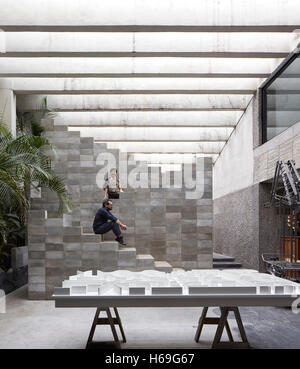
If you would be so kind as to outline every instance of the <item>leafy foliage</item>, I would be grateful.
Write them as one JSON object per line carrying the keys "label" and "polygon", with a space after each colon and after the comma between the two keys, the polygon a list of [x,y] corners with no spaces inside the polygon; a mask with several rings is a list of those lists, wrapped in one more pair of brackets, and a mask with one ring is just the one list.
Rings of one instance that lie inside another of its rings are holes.
{"label": "leafy foliage", "polygon": [[[49,151],[53,151],[54,149],[48,139],[40,135],[43,130],[37,118],[31,121],[22,127],[19,120],[19,134],[16,138],[11,134],[0,116],[0,267],[7,270],[7,264],[5,260],[8,258],[10,248],[14,246],[20,246],[24,240],[24,236],[28,210],[30,205],[28,192],[30,188],[46,187],[57,194],[59,201],[59,212],[64,213],[70,212],[72,204],[70,200],[68,191],[64,183],[62,178],[55,174],[51,166],[51,161],[48,155]],[[45,112],[42,113],[39,119],[46,116]]]}
{"label": "leafy foliage", "polygon": [[35,111],[17,111],[17,127],[19,132],[23,133],[31,134],[35,136],[40,136],[45,131],[41,124],[41,120],[45,118],[50,118],[50,119],[55,117],[55,112],[51,109],[48,108],[47,103],[47,99],[48,98],[44,97],[40,106],[37,107]]}

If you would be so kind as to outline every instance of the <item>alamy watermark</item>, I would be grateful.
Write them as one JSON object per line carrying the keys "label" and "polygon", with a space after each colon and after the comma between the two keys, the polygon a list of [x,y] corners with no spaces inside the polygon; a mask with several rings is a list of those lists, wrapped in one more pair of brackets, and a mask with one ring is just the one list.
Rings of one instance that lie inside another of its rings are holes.
{"label": "alamy watermark", "polygon": [[298,314],[300,311],[300,296],[296,295],[292,295],[292,297],[296,298],[293,302],[291,306],[292,311],[294,314]]}
{"label": "alamy watermark", "polygon": [[[293,30],[293,32],[295,35],[295,36],[297,43],[300,39],[300,29],[297,29]],[[299,42],[296,47],[293,51],[295,53],[299,53],[300,51],[300,42]],[[294,40],[291,41],[294,42]]]}
{"label": "alamy watermark", "polygon": [[[98,154],[96,161],[96,165],[101,167],[96,176],[96,183],[99,188],[103,188],[106,177],[112,168],[118,168],[118,177],[124,189],[129,187],[134,189],[143,188],[141,189],[154,188],[167,188],[184,189],[188,192],[191,199],[196,198],[200,198],[204,195],[205,173],[205,157],[194,157],[193,161],[190,154],[187,161],[183,154],[177,157],[176,161],[169,160],[168,164],[156,163],[154,166],[151,162],[131,159],[125,152],[119,152],[118,162],[114,154],[107,152],[103,152]],[[162,171],[163,166],[168,168]]]}

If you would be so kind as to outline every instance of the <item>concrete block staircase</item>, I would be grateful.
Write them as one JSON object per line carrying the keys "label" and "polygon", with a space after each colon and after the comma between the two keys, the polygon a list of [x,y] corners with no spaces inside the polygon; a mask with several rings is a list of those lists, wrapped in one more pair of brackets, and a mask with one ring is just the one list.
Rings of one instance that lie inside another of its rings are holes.
{"label": "concrete block staircase", "polygon": [[148,254],[136,254],[136,248],[130,247],[125,247],[119,246],[118,242],[114,241],[104,241],[100,239],[99,247],[100,251],[100,269],[104,271],[109,271],[119,269],[124,269],[133,271],[152,270],[157,270],[165,272],[172,272],[172,266],[168,262],[162,261],[155,261],[152,255]]}
{"label": "concrete block staircase", "polygon": [[216,253],[213,253],[213,268],[219,269],[236,268],[241,268],[242,266],[243,265],[237,262],[236,262],[234,257],[232,257]]}
{"label": "concrete block staircase", "polygon": [[[42,188],[37,192],[31,192],[31,208],[32,212],[29,222],[29,230],[30,250],[36,259],[36,252],[47,251],[46,256],[49,257],[48,266],[64,265],[71,274],[75,268],[109,271],[120,269],[125,269],[136,271],[151,269],[167,272],[172,272],[172,267],[167,261],[155,261],[153,256],[147,253],[137,254],[132,234],[134,226],[130,226],[128,232],[127,247],[122,247],[115,241],[115,237],[112,232],[106,233],[104,239],[93,233],[92,226],[94,215],[99,207],[103,194],[97,185],[96,176],[99,169],[95,165],[98,154],[104,151],[113,154],[115,158],[119,158],[119,149],[108,149],[106,144],[99,144],[95,145],[92,137],[82,137],[79,131],[68,131],[67,127],[54,125],[53,121],[45,120],[46,136],[54,145],[59,153],[58,157],[51,152],[52,166],[54,170],[65,178],[65,182],[69,189],[74,206],[71,214],[59,214],[57,196],[46,188]],[[119,200],[114,200],[114,213],[117,217],[124,207],[120,206]],[[122,200],[131,200],[135,195],[134,191],[127,190],[122,196]],[[130,220],[130,216],[123,212],[121,218],[125,223]],[[42,226],[36,226],[37,219],[41,222]]]}

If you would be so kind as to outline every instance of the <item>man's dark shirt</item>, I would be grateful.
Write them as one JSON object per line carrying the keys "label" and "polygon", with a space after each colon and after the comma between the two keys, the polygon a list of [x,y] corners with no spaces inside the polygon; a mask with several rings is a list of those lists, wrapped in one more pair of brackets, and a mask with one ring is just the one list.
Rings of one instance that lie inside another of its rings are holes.
{"label": "man's dark shirt", "polygon": [[96,228],[103,224],[109,222],[107,221],[111,221],[115,222],[118,218],[116,218],[112,213],[111,215],[110,211],[103,207],[102,206],[97,212],[95,216],[93,224],[93,229],[95,233],[95,228]]}

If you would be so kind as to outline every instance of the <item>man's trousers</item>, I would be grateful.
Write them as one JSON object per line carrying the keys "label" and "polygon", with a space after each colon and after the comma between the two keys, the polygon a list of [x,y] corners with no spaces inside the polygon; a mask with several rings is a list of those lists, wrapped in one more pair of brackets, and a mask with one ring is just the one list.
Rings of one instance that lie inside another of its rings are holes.
{"label": "man's trousers", "polygon": [[114,234],[118,237],[122,236],[121,235],[121,231],[119,225],[112,221],[100,225],[94,228],[94,233],[97,234],[103,234],[108,232],[111,230],[112,230]]}

